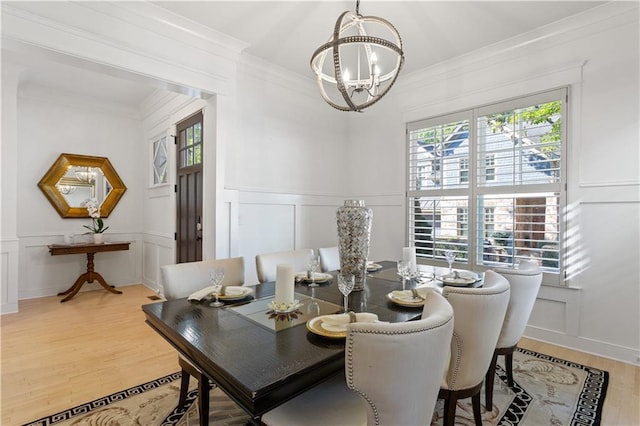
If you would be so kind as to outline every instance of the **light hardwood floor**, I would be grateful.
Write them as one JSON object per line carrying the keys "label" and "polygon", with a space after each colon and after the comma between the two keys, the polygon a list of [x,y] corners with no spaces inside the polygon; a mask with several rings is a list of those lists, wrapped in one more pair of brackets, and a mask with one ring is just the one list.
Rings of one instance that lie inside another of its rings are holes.
{"label": "light hardwood floor", "polygon": [[[5,426],[19,425],[177,371],[177,356],[173,349],[145,323],[141,305],[154,302],[148,298],[155,294],[141,284],[120,288],[125,294],[115,295],[102,290],[80,293],[64,304],[59,303],[60,296],[20,301],[18,313],[1,316],[1,424]],[[606,399],[602,425],[640,426],[640,368],[599,357],[523,338],[520,346],[550,355],[610,371],[609,389]]]}

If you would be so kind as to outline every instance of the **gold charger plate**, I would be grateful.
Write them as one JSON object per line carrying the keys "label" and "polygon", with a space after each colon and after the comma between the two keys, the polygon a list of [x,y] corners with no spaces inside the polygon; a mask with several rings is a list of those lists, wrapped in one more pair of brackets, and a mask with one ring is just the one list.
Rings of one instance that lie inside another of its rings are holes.
{"label": "gold charger plate", "polygon": [[225,295],[221,295],[217,298],[222,301],[231,301],[243,299],[252,294],[253,293],[253,289],[246,287],[241,287],[242,289],[242,293],[238,294]]}
{"label": "gold charger plate", "polygon": [[346,330],[342,332],[330,331],[323,328],[322,325],[325,316],[319,316],[311,319],[307,321],[306,326],[309,331],[315,334],[323,337],[339,339],[346,338]]}

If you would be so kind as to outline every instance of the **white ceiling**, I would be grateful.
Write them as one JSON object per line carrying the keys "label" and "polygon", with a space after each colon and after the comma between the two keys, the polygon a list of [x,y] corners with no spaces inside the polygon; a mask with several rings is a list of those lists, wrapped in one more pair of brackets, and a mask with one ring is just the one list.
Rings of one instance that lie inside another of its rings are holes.
{"label": "white ceiling", "polygon": [[[394,25],[402,37],[405,54],[404,73],[412,72],[527,32],[599,5],[603,2],[586,1],[400,1],[361,0],[359,13],[384,18]],[[326,1],[159,1],[154,4],[248,43],[246,52],[303,75],[311,75],[309,61],[314,50],[328,40],[338,17],[343,11],[355,11],[356,1]]]}
{"label": "white ceiling", "polygon": [[[405,56],[405,63],[402,73],[409,73],[519,35],[579,13],[603,3],[594,1],[405,1],[388,1],[362,0],[359,13],[385,18],[395,26],[402,37]],[[314,50],[329,39],[336,20],[343,11],[355,9],[355,1],[234,1],[158,1],[153,4],[248,43],[247,53],[263,59],[302,75],[311,76],[309,61]],[[90,71],[50,62],[36,61],[25,76],[26,81],[136,107],[154,89],[149,86]]]}

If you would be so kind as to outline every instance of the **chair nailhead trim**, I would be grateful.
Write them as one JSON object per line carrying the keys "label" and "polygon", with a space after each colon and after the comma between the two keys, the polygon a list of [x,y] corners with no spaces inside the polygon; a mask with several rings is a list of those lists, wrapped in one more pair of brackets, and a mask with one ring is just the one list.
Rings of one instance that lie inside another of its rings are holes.
{"label": "chair nailhead trim", "polygon": [[357,330],[349,329],[348,333],[346,353],[347,377],[347,381],[348,387],[358,393],[370,406],[373,412],[375,423],[376,426],[381,424],[377,408],[371,399],[367,395],[356,388],[354,384],[353,363],[353,354],[354,336],[359,333],[364,334],[396,335],[411,334],[418,332],[426,331],[442,327],[453,320],[453,316],[445,320],[430,326],[421,327],[405,330],[398,331],[376,330]]}

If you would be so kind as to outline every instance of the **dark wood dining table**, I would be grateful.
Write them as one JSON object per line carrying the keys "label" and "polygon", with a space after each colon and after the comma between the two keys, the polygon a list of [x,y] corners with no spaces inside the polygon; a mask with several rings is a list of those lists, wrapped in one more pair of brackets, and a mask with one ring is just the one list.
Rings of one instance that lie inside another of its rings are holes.
{"label": "dark wood dining table", "polygon": [[[178,351],[206,374],[232,399],[258,422],[261,415],[297,395],[344,370],[344,339],[332,339],[312,333],[304,326],[307,320],[319,314],[337,313],[342,311],[343,297],[337,287],[336,272],[331,280],[312,288],[303,282],[295,284],[296,297],[304,302],[295,321],[290,323],[269,317],[264,308],[274,295],[274,282],[254,286],[254,299],[215,309],[207,303],[189,302],[187,298],[143,305],[147,323]],[[378,279],[374,273],[368,276],[364,290],[351,293],[349,297],[349,309],[355,312],[369,312],[377,314],[379,321],[403,322],[421,318],[422,308],[400,306],[388,300],[387,293],[403,288],[398,276],[389,273]],[[396,268],[396,262],[380,262],[384,272]],[[310,312],[310,304],[315,301],[320,302],[321,312]]]}

